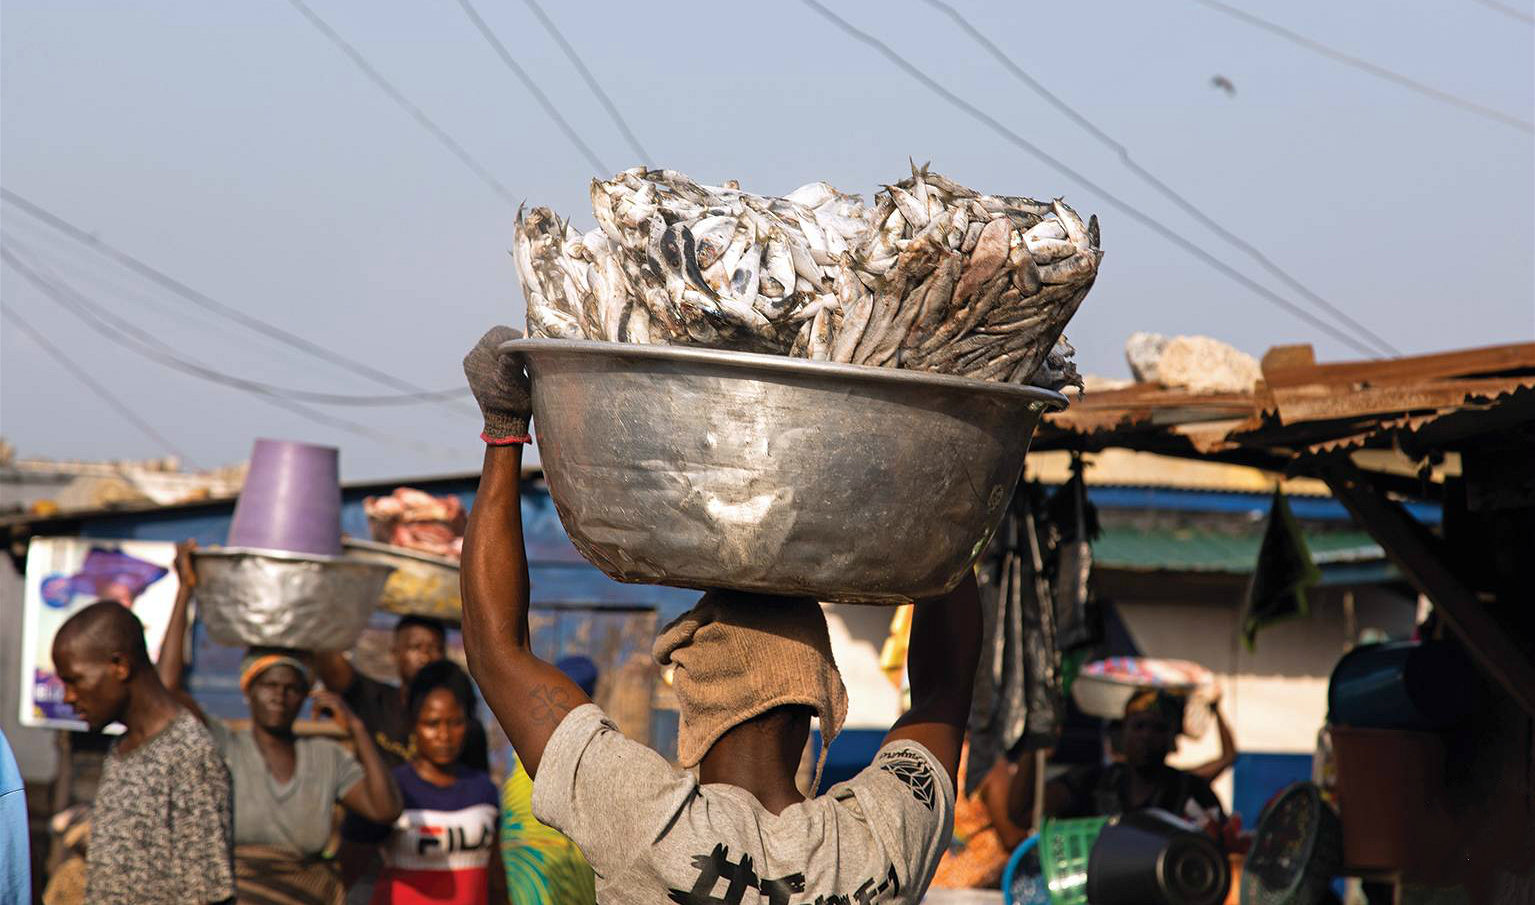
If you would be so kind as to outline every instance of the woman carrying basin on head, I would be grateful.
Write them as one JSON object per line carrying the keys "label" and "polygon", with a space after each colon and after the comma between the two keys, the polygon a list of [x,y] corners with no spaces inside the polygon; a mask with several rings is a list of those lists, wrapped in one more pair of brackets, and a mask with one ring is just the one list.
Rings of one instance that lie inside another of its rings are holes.
{"label": "woman carrying basin on head", "polygon": [[[178,547],[176,564],[180,585],[156,668],[164,685],[207,726],[231,774],[234,800],[235,865],[238,899],[240,903],[297,902],[340,905],[346,891],[332,863],[320,857],[333,832],[333,805],[338,802],[353,812],[371,820],[390,821],[400,813],[400,794],[367,730],[335,693],[311,692],[312,677],[305,653],[275,648],[251,649],[241,667],[240,682],[251,716],[249,729],[234,729],[205,713],[184,689],[185,639],[190,626],[187,607],[197,582],[190,555],[195,546],[189,542]],[[354,745],[356,757],[332,739],[295,736],[293,726],[305,701],[312,698],[317,712],[327,712]]]}

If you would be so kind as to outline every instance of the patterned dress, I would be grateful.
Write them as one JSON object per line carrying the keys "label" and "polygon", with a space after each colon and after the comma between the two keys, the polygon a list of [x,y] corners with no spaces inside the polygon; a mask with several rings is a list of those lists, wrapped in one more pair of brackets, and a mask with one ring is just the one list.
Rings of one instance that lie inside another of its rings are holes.
{"label": "patterned dress", "polygon": [[508,892],[513,905],[592,905],[595,901],[595,878],[591,868],[577,846],[562,834],[538,821],[532,814],[532,780],[518,760],[502,788],[501,832],[503,861],[507,877]]}

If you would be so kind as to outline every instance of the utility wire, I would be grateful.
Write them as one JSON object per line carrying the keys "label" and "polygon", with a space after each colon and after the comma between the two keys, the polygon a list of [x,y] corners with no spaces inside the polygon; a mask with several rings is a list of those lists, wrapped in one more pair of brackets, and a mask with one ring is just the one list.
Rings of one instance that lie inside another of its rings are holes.
{"label": "utility wire", "polygon": [[1193,0],[1198,3],[1276,35],[1331,59],[1401,86],[1435,100],[1514,127],[1528,133],[1535,133],[1535,123],[1505,113],[1433,87],[1391,70],[1326,45],[1248,12],[1216,0]]}
{"label": "utility wire", "polygon": [[301,0],[289,0],[290,4],[317,30],[354,64],[369,80],[448,150],[505,202],[516,209],[522,201],[472,156],[464,146],[440,127],[364,58],[361,53]]}
{"label": "utility wire", "polygon": [[[414,404],[461,396],[467,389],[455,389],[417,394],[393,395],[365,395],[324,393],[284,387],[228,374],[181,355],[171,346],[132,322],[113,313],[104,305],[94,302],[82,292],[69,286],[57,277],[47,278],[17,258],[15,251],[20,245],[12,238],[6,236],[4,245],[0,245],[0,257],[37,288],[72,310],[88,309],[96,320],[109,322],[120,334],[102,331],[108,338],[119,341],[122,334],[130,335],[145,347],[144,355],[166,366],[203,379],[231,387],[302,402],[347,406],[389,406]],[[57,296],[65,291],[70,296],[68,301]]]}
{"label": "utility wire", "polygon": [[[126,281],[115,262],[97,257],[68,238],[38,224],[28,223],[30,233],[24,243],[1,227],[0,236],[37,270],[60,282],[69,282],[82,295],[93,293],[96,297],[110,299],[113,310],[124,310],[129,302],[159,317],[173,319],[179,327],[203,329],[209,336],[195,341],[210,343],[209,348],[221,349],[231,342],[252,352],[264,353],[290,371],[300,362],[286,347],[250,343],[244,328],[208,312],[189,308],[181,299],[168,297],[158,286],[144,284],[128,273]],[[15,226],[20,218],[15,218],[5,226]]]}
{"label": "utility wire", "polygon": [[1494,0],[1474,0],[1482,5],[1525,23],[1535,25],[1535,17],[1521,10]]}
{"label": "utility wire", "polygon": [[622,133],[630,147],[639,158],[639,163],[649,166],[651,158],[616,106],[584,63],[574,48],[566,39],[536,0],[522,0],[525,4],[555,40]]}
{"label": "utility wire", "polygon": [[[435,392],[396,377],[213,299],[106,242],[8,189],[0,186],[0,197],[19,207],[32,216],[202,308],[213,311],[254,331],[270,337],[320,360],[336,365],[378,383],[412,394],[431,393]],[[443,402],[447,406],[464,413],[476,413],[472,409],[459,403]]]}
{"label": "utility wire", "polygon": [[801,1],[855,39],[871,47],[930,90],[990,128],[1007,141],[1039,159],[1049,166],[1097,194],[1115,208],[1151,229],[1206,264],[1265,299],[1364,355],[1373,357],[1377,354],[1367,345],[1252,279],[1181,235],[1167,231],[1157,220],[1114,195],[1062,161],[1030,142],[998,120],[944,86],[878,39],[854,26],[815,0]]}
{"label": "utility wire", "polygon": [[0,315],[24,332],[47,354],[84,384],[89,390],[161,448],[169,451],[183,461],[196,468],[195,463],[148,421],[139,415],[127,404],[54,344],[40,331],[9,306],[0,302]]}
{"label": "utility wire", "polygon": [[1335,318],[1366,338],[1382,353],[1399,356],[1402,352],[1375,332],[1323,298],[1266,256],[1262,251],[1206,214],[1189,200],[1135,161],[1126,147],[1085,117],[1029,74],[955,8],[942,0],[922,0],[928,5],[944,13],[1014,76],[1058,110],[1115,152],[1123,164],[1183,210],[1218,235],[1250,256],[1269,272],[1316,305],[1332,314]]}
{"label": "utility wire", "polygon": [[[0,258],[48,298],[74,315],[102,336],[138,354],[179,370],[184,370],[169,363],[164,351],[166,345],[127,322],[114,316],[100,305],[92,302],[60,283],[42,276],[21,263],[10,249],[0,247]],[[243,386],[224,384],[248,392],[269,403],[324,426],[339,429],[375,440],[402,445],[433,457],[452,452],[445,449],[380,432],[366,425],[326,414],[294,400],[281,397],[259,385]],[[120,333],[114,332],[114,328],[134,336],[142,345],[130,344]],[[162,354],[154,354],[157,347]]]}
{"label": "utility wire", "polygon": [[468,0],[457,0],[460,6],[475,27],[492,47],[503,62],[518,78],[569,139],[582,153],[598,175],[608,175],[613,172],[601,161],[522,66],[513,58],[505,46]]}

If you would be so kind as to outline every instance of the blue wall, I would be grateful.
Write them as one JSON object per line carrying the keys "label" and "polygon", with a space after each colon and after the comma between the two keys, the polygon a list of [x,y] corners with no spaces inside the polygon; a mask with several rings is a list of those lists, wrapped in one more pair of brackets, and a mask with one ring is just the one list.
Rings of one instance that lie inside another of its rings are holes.
{"label": "blue wall", "polygon": [[1256,826],[1263,807],[1273,796],[1292,783],[1312,779],[1312,755],[1306,754],[1240,753],[1233,768],[1233,811],[1242,815],[1244,827],[1251,828]]}

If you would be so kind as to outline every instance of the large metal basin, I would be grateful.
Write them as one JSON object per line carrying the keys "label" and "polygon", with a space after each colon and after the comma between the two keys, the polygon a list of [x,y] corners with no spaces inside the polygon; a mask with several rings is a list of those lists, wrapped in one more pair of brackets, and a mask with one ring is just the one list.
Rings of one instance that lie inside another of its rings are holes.
{"label": "large metal basin", "polygon": [[1045,409],[1065,407],[1065,397],[1047,390],[894,369],[815,362],[778,356],[680,347],[526,338],[502,346],[524,355],[533,381],[534,420],[549,490],[570,539],[588,560],[617,581],[809,596],[828,601],[895,604],[952,590],[983,548],[1001,520],[1020,475],[1033,430]]}
{"label": "large metal basin", "polygon": [[395,613],[427,616],[457,623],[462,620],[462,606],[460,594],[460,566],[456,560],[375,541],[343,537],[342,544],[349,558],[386,565],[394,570],[384,587],[378,604],[381,608]]}
{"label": "large metal basin", "polygon": [[211,638],[221,644],[240,646],[272,646],[311,650],[350,650],[366,626],[395,567],[350,557],[311,556],[257,548],[213,548],[194,551],[193,562],[198,581],[196,590],[201,616]]}

